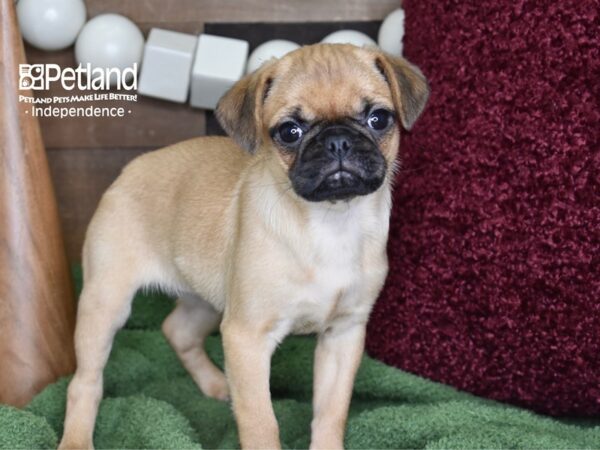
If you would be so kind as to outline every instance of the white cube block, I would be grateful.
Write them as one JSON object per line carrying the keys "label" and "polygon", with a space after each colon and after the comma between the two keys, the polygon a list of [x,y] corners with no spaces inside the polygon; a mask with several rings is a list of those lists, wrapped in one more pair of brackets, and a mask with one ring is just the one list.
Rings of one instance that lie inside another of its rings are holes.
{"label": "white cube block", "polygon": [[198,41],[192,73],[190,104],[195,107],[210,109],[214,109],[222,95],[238,81],[243,75],[248,55],[249,45],[247,41],[204,34],[201,34]]}
{"label": "white cube block", "polygon": [[192,64],[196,45],[198,40],[197,36],[155,28],[153,28],[150,33],[144,49],[144,54],[138,86],[138,94],[183,103],[187,100],[190,84]]}

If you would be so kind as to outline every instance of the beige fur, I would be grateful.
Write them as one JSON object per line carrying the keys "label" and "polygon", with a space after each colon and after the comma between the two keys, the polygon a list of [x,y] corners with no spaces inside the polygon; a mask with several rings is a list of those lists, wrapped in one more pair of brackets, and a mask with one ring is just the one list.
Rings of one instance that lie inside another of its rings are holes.
{"label": "beige fur", "polygon": [[[314,416],[311,448],[342,448],[345,423],[354,377],[362,354],[366,320],[387,274],[386,246],[391,202],[391,179],[399,142],[399,127],[395,127],[380,144],[390,170],[382,187],[372,194],[347,201],[310,203],[295,195],[286,174],[294,158],[278,149],[266,132],[291,108],[301,105],[304,113],[318,119],[357,115],[364,94],[396,110],[404,126],[409,128],[419,112],[409,105],[411,101],[422,108],[428,89],[422,75],[405,61],[353,46],[319,45],[300,49],[239,82],[222,100],[218,112],[225,127],[239,144],[255,154],[245,152],[230,138],[208,137],[195,139],[144,155],[133,161],[105,194],[88,229],[83,253],[84,287],[79,304],[76,334],[77,371],[69,387],[65,429],[60,448],[90,448],[98,405],[102,395],[102,372],[110,352],[114,335],[129,316],[132,295],[142,286],[154,285],[179,296],[176,308],[166,320],[162,330],[203,393],[212,397],[232,400],[242,448],[279,448],[278,426],[271,405],[269,387],[270,358],[277,344],[289,333],[318,333],[318,343],[315,358]],[[209,360],[202,346],[206,336],[220,326],[224,346],[227,377]]]}

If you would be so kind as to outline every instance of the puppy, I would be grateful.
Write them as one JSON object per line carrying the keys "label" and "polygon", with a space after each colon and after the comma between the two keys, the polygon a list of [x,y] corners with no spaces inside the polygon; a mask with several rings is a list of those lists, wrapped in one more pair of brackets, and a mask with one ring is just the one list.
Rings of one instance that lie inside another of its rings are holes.
{"label": "puppy", "polygon": [[[134,293],[142,286],[154,285],[177,295],[177,306],[162,325],[165,336],[205,396],[231,400],[242,448],[280,448],[278,425],[272,409],[269,386],[270,358],[278,343],[288,334],[316,333],[318,337],[315,358],[311,448],[342,448],[346,418],[356,371],[362,356],[367,319],[387,275],[386,243],[388,236],[392,180],[399,147],[400,125],[409,130],[425,106],[429,90],[421,71],[406,61],[374,50],[347,45],[321,44],[300,49],[266,65],[237,83],[221,100],[215,113],[231,138],[209,137],[194,139],[143,155],[130,163],[104,195],[88,229],[83,251],[84,285],[79,304],[76,332],[77,370],[69,386],[64,434],[59,448],[90,448],[102,389],[103,373],[116,331],[123,326],[129,314]],[[211,362],[203,348],[204,339],[220,326],[224,348],[226,376]]]}

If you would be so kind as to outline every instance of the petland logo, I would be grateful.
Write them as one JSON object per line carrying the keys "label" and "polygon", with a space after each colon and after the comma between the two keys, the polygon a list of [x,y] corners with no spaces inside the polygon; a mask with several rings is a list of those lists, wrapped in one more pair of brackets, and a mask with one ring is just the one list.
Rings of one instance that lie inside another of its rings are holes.
{"label": "petland logo", "polygon": [[80,64],[77,68],[67,67],[63,68],[57,64],[19,64],[19,90],[29,89],[34,90],[48,90],[53,83],[60,82],[62,88],[68,91],[75,89],[84,90],[109,90],[111,86],[119,90],[137,91],[137,63],[130,67],[124,69],[116,68],[92,68],[88,62],[85,66]]}

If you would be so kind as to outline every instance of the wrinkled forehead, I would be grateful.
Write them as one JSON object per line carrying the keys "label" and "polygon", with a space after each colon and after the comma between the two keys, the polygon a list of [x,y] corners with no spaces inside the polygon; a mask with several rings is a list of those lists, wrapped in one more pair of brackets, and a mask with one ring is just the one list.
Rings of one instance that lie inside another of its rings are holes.
{"label": "wrinkled forehead", "polygon": [[392,109],[391,91],[384,77],[377,69],[374,52],[346,45],[318,46],[306,47],[286,56],[275,64],[272,82],[264,107],[264,117],[271,126],[286,117],[295,117],[299,116],[308,121],[319,120],[333,120],[344,117],[354,116],[375,105]]}

